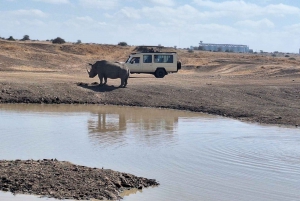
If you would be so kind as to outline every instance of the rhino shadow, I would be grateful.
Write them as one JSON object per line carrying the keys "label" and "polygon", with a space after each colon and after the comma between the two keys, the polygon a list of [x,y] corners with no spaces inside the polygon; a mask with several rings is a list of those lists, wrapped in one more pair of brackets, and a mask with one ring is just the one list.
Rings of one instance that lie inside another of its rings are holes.
{"label": "rhino shadow", "polygon": [[86,83],[77,83],[76,82],[77,86],[87,89],[92,90],[96,92],[109,92],[120,88],[120,87],[112,85],[101,85],[101,86],[98,84],[93,84],[92,82],[92,85],[90,85]]}

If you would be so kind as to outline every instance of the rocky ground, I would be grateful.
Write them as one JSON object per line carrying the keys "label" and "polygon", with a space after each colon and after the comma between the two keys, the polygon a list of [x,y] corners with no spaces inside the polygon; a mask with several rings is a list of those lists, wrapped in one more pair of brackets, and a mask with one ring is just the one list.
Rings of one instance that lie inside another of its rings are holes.
{"label": "rocky ground", "polygon": [[44,159],[36,161],[32,160],[28,160],[24,161],[20,160],[10,161],[0,160],[0,190],[4,191],[8,191],[16,194],[20,193],[25,194],[32,194],[50,198],[84,200],[95,199],[102,200],[106,199],[111,200],[116,200],[120,198],[119,193],[124,190],[134,188],[141,189],[146,187],[159,185],[155,180],[138,177],[130,174],[118,172],[107,169],[89,168],[90,167],[81,166],[62,161]]}

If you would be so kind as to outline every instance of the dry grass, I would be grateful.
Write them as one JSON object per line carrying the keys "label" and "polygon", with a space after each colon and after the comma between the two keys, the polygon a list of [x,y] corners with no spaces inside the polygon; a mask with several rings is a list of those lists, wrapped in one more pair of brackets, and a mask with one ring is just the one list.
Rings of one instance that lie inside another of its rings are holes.
{"label": "dry grass", "polygon": [[[63,71],[72,73],[79,72],[83,72],[87,64],[103,59],[113,61],[125,61],[131,53],[136,48],[132,46],[125,47],[114,45],[84,44],[53,44],[49,42],[25,41],[19,41],[13,42],[0,40],[0,63],[2,71],[8,70],[30,72],[56,72]],[[224,53],[197,51],[191,53],[186,50],[175,50],[170,48],[165,51],[177,51],[183,66],[189,66],[189,71],[184,70],[180,73],[207,72],[212,72],[225,75],[237,76],[242,75],[256,75],[260,76],[267,75],[274,75],[299,74],[300,68],[300,60],[298,55],[291,55],[291,57],[274,57],[270,55],[252,54]]]}

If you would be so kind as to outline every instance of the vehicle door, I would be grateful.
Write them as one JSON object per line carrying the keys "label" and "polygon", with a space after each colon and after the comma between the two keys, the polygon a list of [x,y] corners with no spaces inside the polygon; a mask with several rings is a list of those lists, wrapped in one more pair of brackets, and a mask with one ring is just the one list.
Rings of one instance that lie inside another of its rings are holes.
{"label": "vehicle door", "polygon": [[141,59],[140,56],[135,56],[131,58],[127,61],[127,63],[126,64],[128,68],[129,68],[131,73],[140,73],[141,71],[141,61],[140,63]]}
{"label": "vehicle door", "polygon": [[154,72],[153,65],[153,55],[151,54],[144,54],[142,60],[142,66],[141,71],[144,73],[152,73]]}

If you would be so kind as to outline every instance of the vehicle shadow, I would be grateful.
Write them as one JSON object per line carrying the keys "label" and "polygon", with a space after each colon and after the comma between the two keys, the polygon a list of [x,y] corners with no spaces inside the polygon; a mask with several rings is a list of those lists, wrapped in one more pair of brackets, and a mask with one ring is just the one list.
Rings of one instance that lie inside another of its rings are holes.
{"label": "vehicle shadow", "polygon": [[101,85],[92,83],[92,85],[88,85],[90,84],[79,82],[81,83],[77,83],[76,82],[77,86],[87,89],[92,90],[96,92],[109,92],[119,88],[118,86],[110,85],[105,85],[99,86]]}

